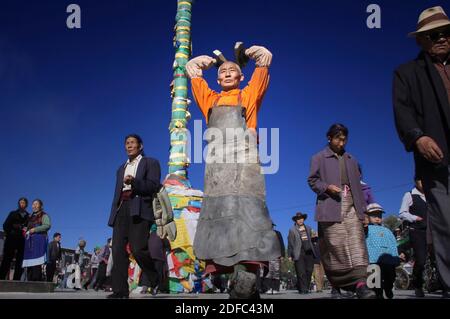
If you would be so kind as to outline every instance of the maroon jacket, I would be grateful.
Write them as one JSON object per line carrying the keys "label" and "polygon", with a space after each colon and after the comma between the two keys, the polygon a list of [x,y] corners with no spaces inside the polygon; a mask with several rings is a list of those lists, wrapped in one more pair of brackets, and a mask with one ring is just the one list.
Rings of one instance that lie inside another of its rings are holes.
{"label": "maroon jacket", "polygon": [[[341,222],[341,201],[340,196],[332,197],[325,192],[328,186],[332,184],[340,187],[340,180],[339,161],[332,150],[328,146],[312,157],[310,169],[310,173],[308,179],[308,183],[311,188],[317,195],[315,216],[315,220],[319,222]],[[365,201],[360,181],[360,174],[358,168],[358,162],[352,155],[346,152],[344,156],[346,159],[346,165],[348,177],[356,211],[360,220],[364,220],[364,213],[366,209]]]}

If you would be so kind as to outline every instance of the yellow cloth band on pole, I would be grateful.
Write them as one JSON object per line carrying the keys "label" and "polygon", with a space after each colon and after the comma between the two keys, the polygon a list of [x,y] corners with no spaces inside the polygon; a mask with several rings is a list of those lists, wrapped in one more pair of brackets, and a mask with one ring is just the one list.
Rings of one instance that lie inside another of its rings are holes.
{"label": "yellow cloth band on pole", "polygon": [[181,53],[176,53],[175,57],[178,58],[184,58],[189,59],[189,56],[187,54]]}
{"label": "yellow cloth band on pole", "polygon": [[168,165],[171,166],[188,166],[189,164],[190,163],[182,162],[169,162]]}
{"label": "yellow cloth band on pole", "polygon": [[177,140],[175,141],[171,141],[171,145],[183,145],[187,144],[187,141],[181,141]]}

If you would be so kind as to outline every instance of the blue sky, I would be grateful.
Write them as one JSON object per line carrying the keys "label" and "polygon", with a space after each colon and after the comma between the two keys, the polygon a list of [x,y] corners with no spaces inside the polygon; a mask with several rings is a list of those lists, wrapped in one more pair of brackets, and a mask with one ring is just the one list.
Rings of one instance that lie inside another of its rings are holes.
{"label": "blue sky", "polygon": [[[15,207],[18,197],[41,198],[52,220],[52,232],[62,232],[64,247],[75,247],[80,236],[87,240],[89,250],[105,241],[113,232],[106,226],[111,204],[116,168],[127,159],[123,147],[123,137],[133,131],[143,136],[147,154],[160,160],[164,177],[167,173],[171,101],[169,92],[174,54],[172,43],[176,1],[158,0],[39,1],[5,0],[0,2],[0,137],[2,149],[0,176],[3,182],[0,194],[0,221]],[[412,186],[413,164],[411,155],[405,152],[395,132],[391,99],[392,72],[396,66],[416,57],[418,50],[414,40],[406,37],[407,33],[414,30],[420,11],[440,3],[431,1],[376,1],[381,8],[381,29],[368,29],[366,7],[375,1],[274,1],[268,2],[230,0],[226,2],[199,0],[193,6],[193,55],[210,54],[217,48],[230,57],[235,41],[267,46],[274,54],[269,88],[259,114],[259,127],[280,129],[280,171],[266,177],[268,206],[274,221],[285,237],[292,223],[291,217],[299,210],[309,214],[308,224],[316,228],[313,218],[315,195],[306,184],[310,157],[325,146],[325,131],[333,122],[342,122],[350,128],[348,151],[354,154],[363,166],[365,181],[373,187],[376,199],[390,214],[398,212],[402,196]],[[69,30],[66,26],[66,7],[71,3],[80,4],[82,16],[82,30]],[[203,164],[193,164],[188,171],[194,188],[203,189]],[[193,119],[202,119],[199,111],[194,103],[190,109]],[[206,76],[216,90],[212,69]],[[253,67],[251,63],[244,71],[249,80]]]}

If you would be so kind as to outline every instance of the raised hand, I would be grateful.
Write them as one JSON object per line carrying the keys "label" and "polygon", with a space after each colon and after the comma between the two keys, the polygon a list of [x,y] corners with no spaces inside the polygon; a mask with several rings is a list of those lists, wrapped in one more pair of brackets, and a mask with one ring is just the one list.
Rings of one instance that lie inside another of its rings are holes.
{"label": "raised hand", "polygon": [[191,78],[202,77],[203,73],[202,71],[208,69],[216,63],[216,59],[206,55],[202,55],[192,59],[186,64],[186,69],[187,75]]}
{"label": "raised hand", "polygon": [[253,46],[251,47],[245,51],[245,54],[251,59],[255,60],[256,64],[256,66],[261,67],[268,67],[271,65],[272,59],[272,54],[269,50],[264,47],[260,46]]}

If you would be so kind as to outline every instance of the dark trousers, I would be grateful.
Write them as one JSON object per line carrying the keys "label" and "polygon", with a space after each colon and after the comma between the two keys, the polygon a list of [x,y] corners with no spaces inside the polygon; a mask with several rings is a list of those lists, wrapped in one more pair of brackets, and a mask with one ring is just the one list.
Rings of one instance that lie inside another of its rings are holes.
{"label": "dark trousers", "polygon": [[4,248],[3,259],[0,268],[0,280],[4,280],[7,279],[7,276],[10,269],[12,260],[13,260],[15,256],[15,264],[14,275],[13,280],[20,280],[23,272],[22,264],[23,260],[25,242],[23,237],[19,236],[7,236],[4,243]]}
{"label": "dark trousers", "polygon": [[107,265],[108,264],[103,261],[101,262],[100,263],[97,272],[97,279],[94,285],[94,289],[103,289],[107,276],[106,278]]}
{"label": "dark trousers", "polygon": [[158,281],[155,278],[156,270],[152,259],[148,250],[148,239],[151,222],[143,219],[137,216],[130,216],[129,207],[129,201],[124,201],[121,206],[116,217],[113,228],[112,247],[113,261],[112,274],[112,288],[114,293],[124,294],[128,295],[129,291],[128,282],[128,277],[129,257],[126,248],[127,243],[130,243],[132,253],[136,261],[142,270],[147,275],[151,282]]}
{"label": "dark trousers", "polygon": [[160,286],[162,283],[164,279],[164,261],[158,260],[153,260],[156,273],[154,277],[156,279],[154,285],[153,283],[152,287]]}
{"label": "dark trousers", "polygon": [[42,269],[42,265],[36,265],[38,266],[27,267],[27,280],[30,281],[42,281],[43,279]]}
{"label": "dark trousers", "polygon": [[450,239],[450,166],[442,167],[442,168],[432,176],[429,174],[424,174],[423,181],[424,192],[427,200],[428,210],[429,225],[431,232],[435,256],[437,267],[443,282],[448,290],[450,287],[450,250],[448,246]]}
{"label": "dark trousers", "polygon": [[144,286],[153,288],[161,286],[164,280],[164,261],[158,260],[154,259],[156,260],[153,260],[155,271],[155,273],[150,277],[148,276],[146,272],[142,272],[139,282],[139,286]]}
{"label": "dark trousers", "polygon": [[302,250],[299,259],[295,261],[295,268],[297,276],[297,288],[299,292],[305,292],[310,290],[310,286],[314,264],[314,257],[311,251],[306,252]]}
{"label": "dark trousers", "polygon": [[262,283],[262,287],[261,291],[263,292],[267,292],[268,290],[272,289],[275,291],[279,291],[280,289],[280,281],[279,279],[269,278],[264,278]]}
{"label": "dark trousers", "polygon": [[388,291],[392,291],[394,284],[396,276],[396,266],[384,264],[377,264],[380,268],[381,272],[381,288],[375,288],[375,293],[376,291],[377,296],[381,297],[383,295],[383,291],[387,292]]}
{"label": "dark trousers", "polygon": [[413,250],[414,261],[413,276],[413,283],[415,288],[423,288],[423,274],[425,266],[427,255],[426,230],[410,229],[409,233],[410,243]]}
{"label": "dark trousers", "polygon": [[56,270],[56,261],[49,261],[46,265],[46,278],[47,282],[53,282],[54,275]]}
{"label": "dark trousers", "polygon": [[95,285],[95,283],[97,279],[96,275],[98,270],[98,268],[92,268],[91,271],[89,278],[85,284],[84,285],[83,284],[84,288],[88,288],[88,287],[90,284]]}
{"label": "dark trousers", "polygon": [[212,275],[212,279],[211,279],[213,286],[220,290],[221,294],[222,293],[227,290],[227,282],[226,278],[222,275],[221,275],[215,274],[217,275]]}

